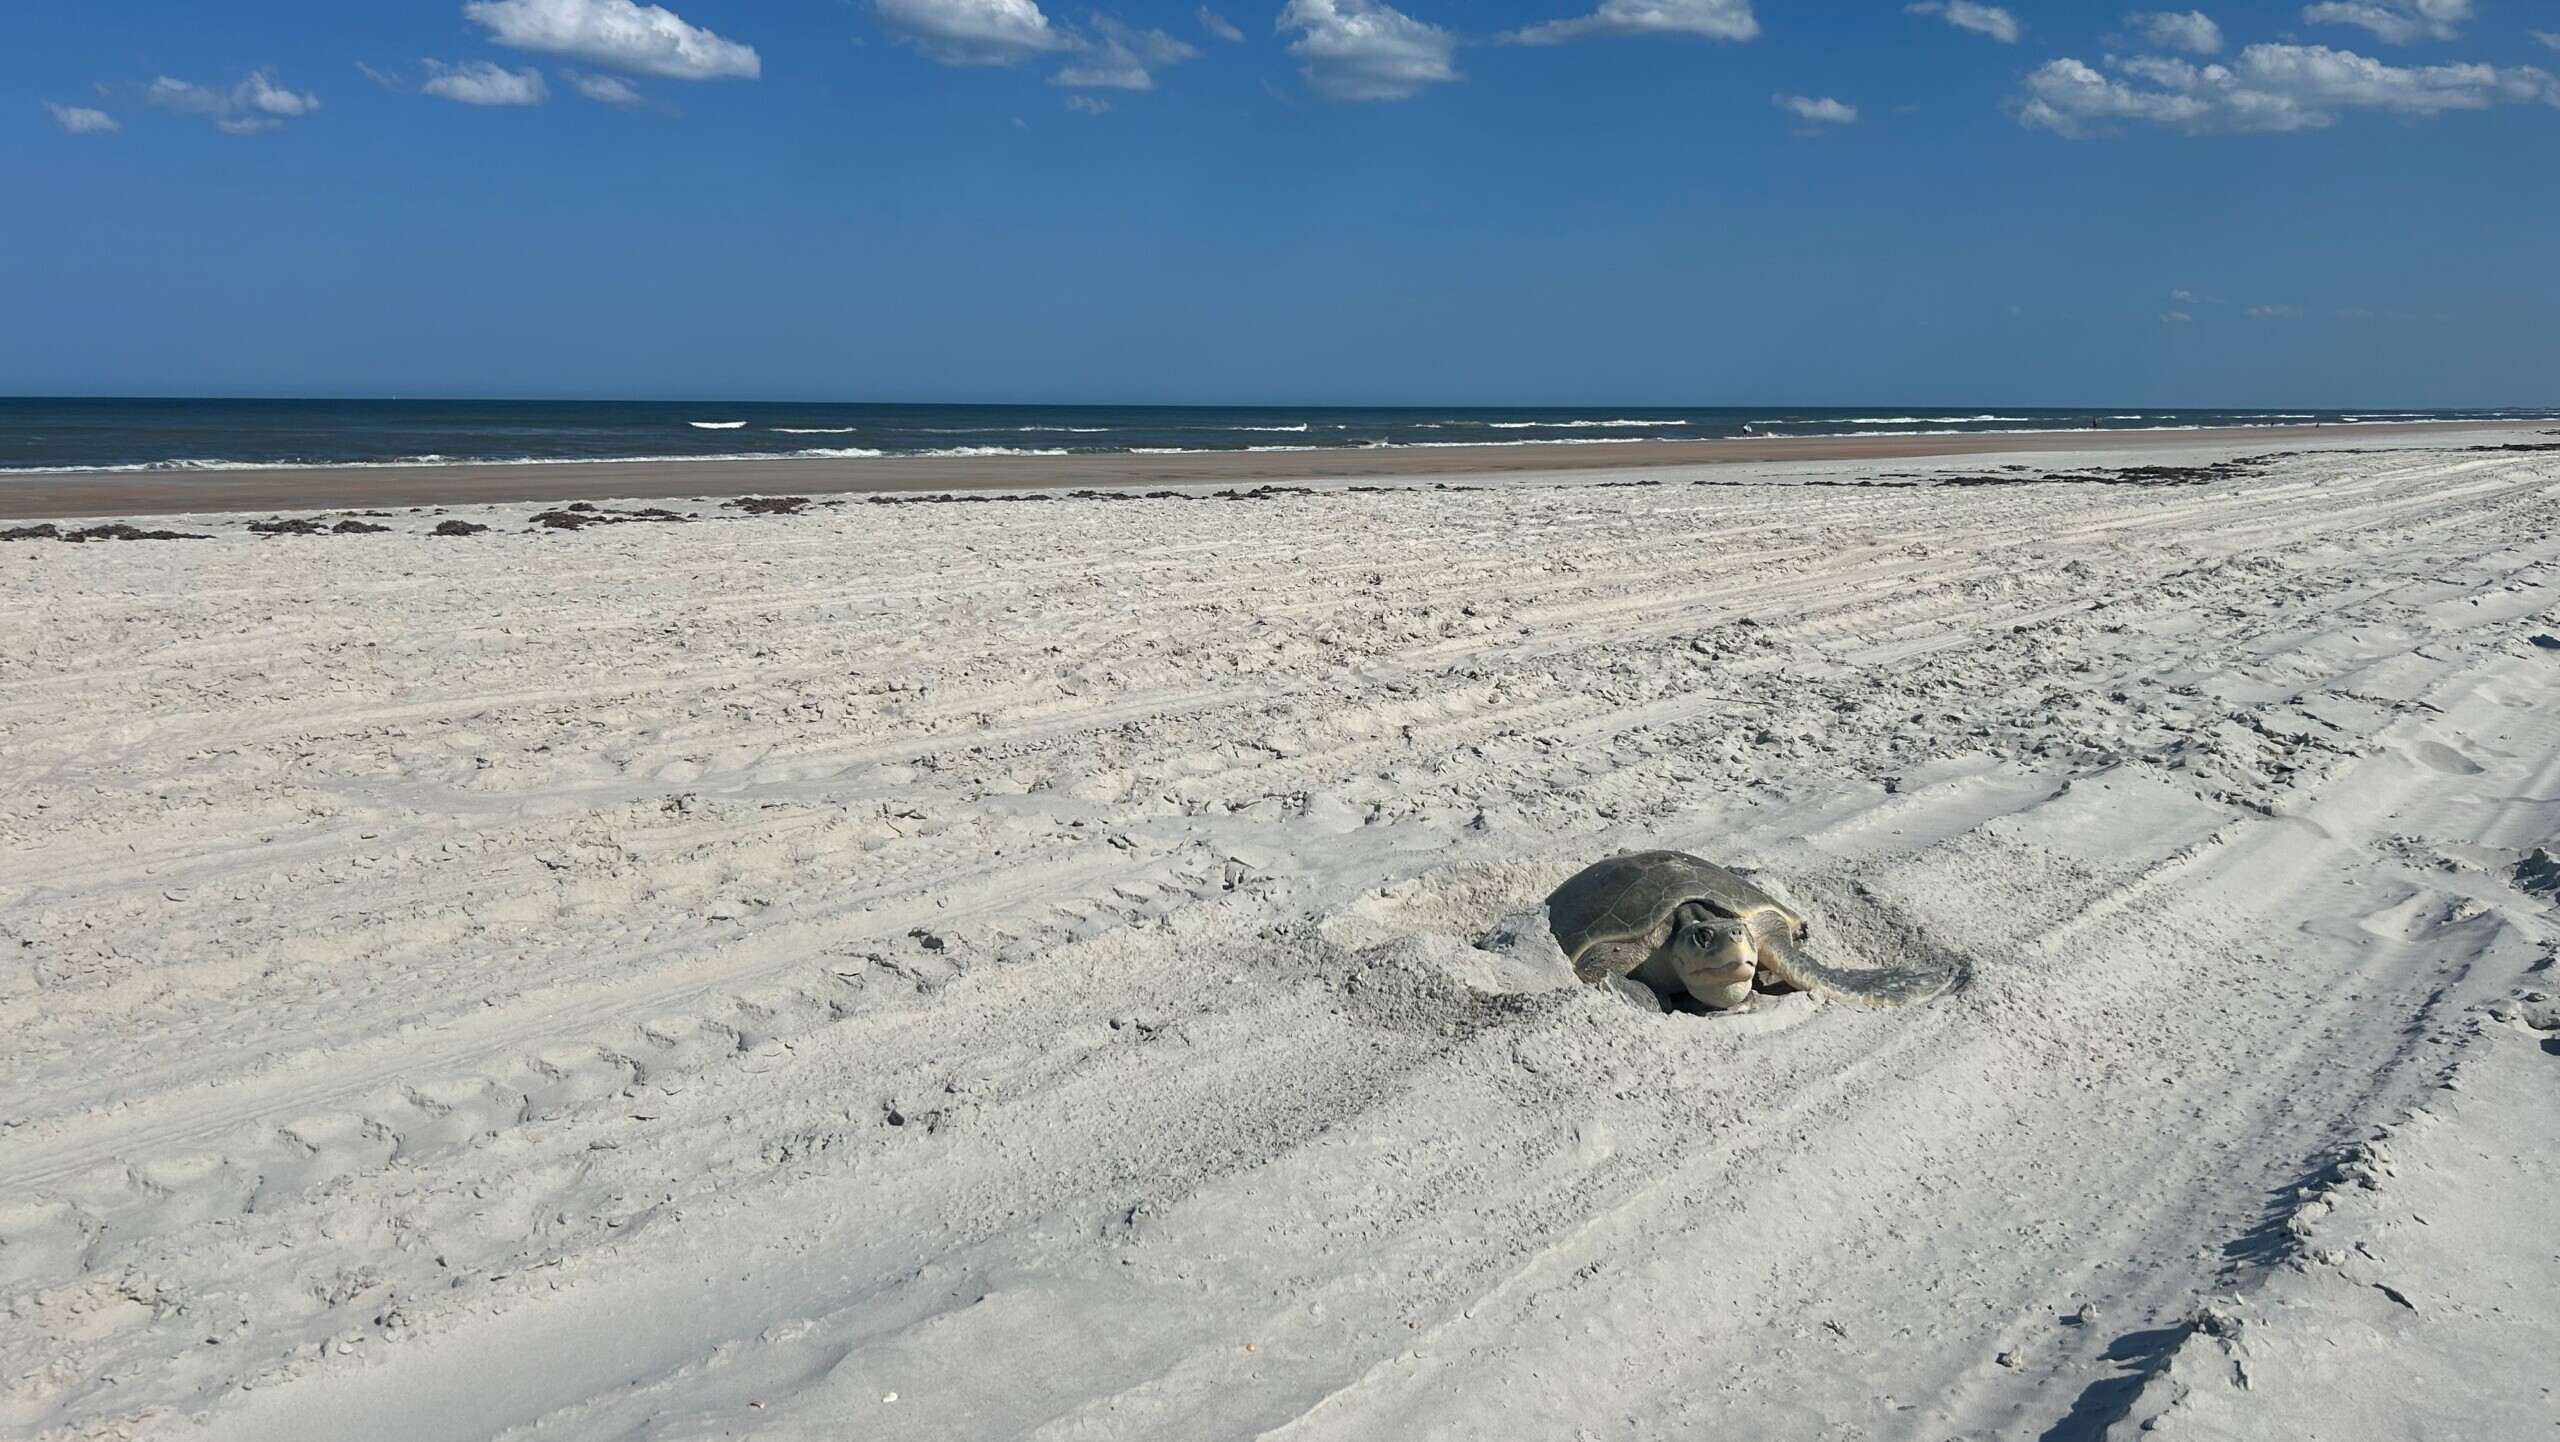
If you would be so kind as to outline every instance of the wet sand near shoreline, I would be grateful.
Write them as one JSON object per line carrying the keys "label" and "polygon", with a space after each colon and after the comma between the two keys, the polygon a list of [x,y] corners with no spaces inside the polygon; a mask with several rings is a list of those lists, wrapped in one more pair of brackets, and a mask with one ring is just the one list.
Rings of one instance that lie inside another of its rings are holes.
{"label": "wet sand near shoreline", "polygon": [[540,500],[650,499],[780,493],[843,494],[1398,479],[1777,463],[1906,459],[2033,452],[2138,452],[2232,444],[2277,447],[2350,438],[2516,431],[2527,422],[2466,421],[2208,429],[1770,438],[1745,440],[1164,454],[1099,453],[1044,456],[813,458],[321,467],[178,472],[33,473],[0,479],[0,520],[306,510],[362,506],[446,506]]}

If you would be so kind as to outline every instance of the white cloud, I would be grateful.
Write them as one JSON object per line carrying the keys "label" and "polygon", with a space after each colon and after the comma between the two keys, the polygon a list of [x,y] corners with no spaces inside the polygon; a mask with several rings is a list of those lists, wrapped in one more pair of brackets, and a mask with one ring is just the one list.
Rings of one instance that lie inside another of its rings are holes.
{"label": "white cloud", "polygon": [[641,94],[627,82],[617,77],[578,71],[566,71],[564,76],[582,95],[597,102],[611,104],[636,104],[642,99]]}
{"label": "white cloud", "polygon": [[291,91],[275,84],[270,73],[264,70],[253,73],[226,92],[165,77],[157,79],[143,91],[146,103],[175,113],[203,115],[228,134],[249,134],[274,129],[290,119],[302,117],[319,108],[320,101],[312,94]]}
{"label": "white cloud", "polygon": [[[1142,90],[1155,88],[1155,70],[1199,57],[1198,49],[1159,30],[1141,30],[1106,16],[1094,16],[1090,34],[1055,25],[1034,0],[874,0],[881,22],[933,61],[951,66],[1003,66],[1043,54],[1065,52],[1075,55],[1054,78],[1054,83],[1070,87]],[[1203,8],[1204,24],[1217,16]]]}
{"label": "white cloud", "polygon": [[2154,47],[2200,55],[2216,54],[2223,48],[2224,38],[2219,25],[2201,11],[2184,12],[2147,12],[2126,16],[2126,23],[2141,39]]}
{"label": "white cloud", "polygon": [[2461,25],[2474,18],[2474,0],[2328,0],[2306,6],[2302,14],[2307,23],[2354,25],[2366,29],[2385,44],[2409,44],[2424,40],[2451,40],[2459,37]]}
{"label": "white cloud", "polygon": [[2531,33],[2533,38],[2543,45],[2554,50],[2560,50],[2560,32],[2546,32],[2536,31]]}
{"label": "white cloud", "polygon": [[1199,50],[1160,31],[1140,31],[1107,17],[1094,17],[1096,38],[1082,41],[1084,54],[1061,70],[1052,83],[1070,87],[1145,90],[1154,88],[1153,70],[1199,57]]}
{"label": "white cloud", "polygon": [[480,60],[451,65],[430,59],[424,62],[429,77],[420,85],[421,92],[467,104],[483,106],[527,106],[542,104],[548,97],[548,88],[540,72],[531,67],[513,72],[492,62]]}
{"label": "white cloud", "polygon": [[94,108],[67,106],[46,100],[43,105],[50,113],[57,126],[67,133],[82,135],[117,133],[121,128],[120,123],[107,113]]}
{"label": "white cloud", "polygon": [[562,56],[612,70],[679,80],[754,79],[760,75],[760,58],[752,48],[691,25],[663,7],[640,5],[631,0],[469,0],[463,7],[466,18],[489,29],[493,42],[513,48]]}
{"label": "white cloud", "polygon": [[2022,26],[2013,13],[2001,7],[1979,3],[1975,0],[1922,0],[1906,7],[1909,13],[1936,16],[1956,27],[1988,36],[2002,43],[2016,43],[2022,36]]}
{"label": "white cloud", "polygon": [[1772,97],[1773,105],[1793,114],[1809,125],[1817,126],[1827,124],[1845,125],[1854,123],[1859,115],[1856,107],[1831,98],[1818,98],[1799,95],[1778,94]]}
{"label": "white cloud", "polygon": [[1597,36],[1689,35],[1747,42],[1760,33],[1750,0],[1604,0],[1593,14],[1532,26],[1504,36],[1514,43],[1549,44]]}
{"label": "white cloud", "polygon": [[2364,56],[2317,46],[2263,44],[2250,46],[2228,67],[2151,56],[2110,62],[2121,73],[2112,77],[2077,59],[2057,59],[2030,73],[2012,111],[2021,124],[2077,138],[2125,121],[2165,125],[2192,132],[2294,132],[2332,125],[2345,110],[2374,110],[2412,116],[2537,101],[2560,106],[2560,82],[2538,68],[2459,64],[2398,68]]}
{"label": "white cloud", "polygon": [[2161,314],[2160,319],[2163,323],[2182,324],[2192,323],[2194,318],[2190,313],[2172,310]]}
{"label": "white cloud", "polygon": [[1242,43],[1245,39],[1244,33],[1221,14],[1203,5],[1197,11],[1197,19],[1204,31],[1218,39],[1232,43]]}
{"label": "white cloud", "polygon": [[1079,94],[1067,96],[1065,103],[1069,109],[1083,113],[1097,116],[1111,113],[1114,107],[1110,100]]}
{"label": "white cloud", "polygon": [[934,61],[950,66],[1010,65],[1037,54],[1074,48],[1074,41],[1052,25],[1035,0],[876,0],[875,8],[881,22]]}
{"label": "white cloud", "polygon": [[1299,58],[1306,83],[1318,96],[1339,101],[1372,101],[1408,98],[1430,84],[1451,82],[1458,78],[1451,61],[1457,39],[1451,32],[1420,21],[1377,0],[1289,0],[1274,29],[1302,33],[1287,49]]}
{"label": "white cloud", "polygon": [[319,108],[320,103],[314,94],[293,91],[277,86],[266,71],[251,73],[233,92],[233,105],[259,115],[281,120],[302,117]]}
{"label": "white cloud", "polygon": [[2267,304],[2248,307],[2244,313],[2247,317],[2258,319],[2294,319],[2302,317],[2304,313],[2300,308],[2288,305]]}

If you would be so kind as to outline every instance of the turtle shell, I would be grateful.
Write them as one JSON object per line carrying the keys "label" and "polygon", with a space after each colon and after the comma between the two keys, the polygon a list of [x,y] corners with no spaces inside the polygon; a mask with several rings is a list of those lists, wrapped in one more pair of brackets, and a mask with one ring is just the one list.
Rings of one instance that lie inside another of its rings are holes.
{"label": "turtle shell", "polygon": [[1745,919],[1765,910],[1785,916],[1789,932],[1801,930],[1801,920],[1740,876],[1695,856],[1673,850],[1626,853],[1597,862],[1566,881],[1547,900],[1550,927],[1569,960],[1578,961],[1592,945],[1649,938],[1683,904],[1696,900],[1727,916]]}
{"label": "turtle shell", "polygon": [[1802,917],[1738,875],[1684,852],[1655,851],[1624,854],[1599,862],[1566,881],[1547,899],[1550,925],[1562,949],[1577,966],[1590,947],[1633,940],[1655,945],[1673,911],[1693,900],[1718,913],[1749,923],[1758,948],[1759,965],[1793,987],[1875,1006],[1896,1006],[1932,999],[1966,983],[1971,971],[1958,956],[1924,955],[1898,964],[1850,969],[1830,966],[1800,949],[1807,928]]}

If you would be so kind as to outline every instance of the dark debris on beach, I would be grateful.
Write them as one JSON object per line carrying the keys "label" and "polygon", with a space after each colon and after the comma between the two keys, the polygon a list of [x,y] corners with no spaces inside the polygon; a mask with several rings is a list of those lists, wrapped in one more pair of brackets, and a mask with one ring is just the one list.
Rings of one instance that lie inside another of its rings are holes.
{"label": "dark debris on beach", "polygon": [[1146,500],[1219,501],[1241,501],[1274,499],[1280,497],[1313,495],[1314,491],[1307,487],[1261,485],[1248,490],[1227,489],[1208,493],[1189,491],[1159,490],[1142,493],[1119,491],[1078,490],[1067,493],[1070,499],[1118,501]]}
{"label": "dark debris on beach", "polygon": [[[2130,486],[2183,486],[2262,476],[2270,463],[2299,454],[2290,452],[2245,457],[2204,466],[2147,465],[2034,473],[2031,467],[2012,465],[1993,473],[1927,476],[1907,472],[1855,479],[1810,479],[1801,484],[1819,487],[1906,489],[1927,486],[1974,487],[2055,484]],[[1748,485],[1748,481],[1699,480],[1694,485]]]}
{"label": "dark debris on beach", "polygon": [[[1162,489],[1143,492],[1119,490],[1080,489],[1062,492],[1024,492],[981,494],[935,493],[874,495],[864,498],[871,505],[1041,503],[1063,500],[1115,502],[1158,501],[1253,501],[1314,495],[1318,492],[1308,487],[1265,485],[1246,490],[1229,489],[1211,492]],[[1352,490],[1386,490],[1353,486]]]}
{"label": "dark debris on beach", "polygon": [[1033,492],[998,494],[964,494],[941,493],[902,495],[874,495],[864,498],[866,504],[877,505],[1015,503],[1020,502],[1046,502],[1060,498],[1054,494]]}
{"label": "dark debris on beach", "polygon": [[332,525],[313,517],[275,518],[248,524],[250,532],[262,535],[310,535],[388,533],[392,528],[351,518],[341,520]]}
{"label": "dark debris on beach", "polygon": [[530,520],[531,525],[557,530],[577,531],[591,526],[633,523],[687,522],[693,517],[655,506],[634,511],[608,511],[585,502],[577,502],[563,508],[536,513]]}
{"label": "dark debris on beach", "polygon": [[1932,483],[1944,486],[1989,486],[2046,483],[2144,486],[2186,486],[2265,475],[2267,463],[2279,457],[2255,456],[2202,466],[2149,465],[2056,472],[2035,476],[2012,474],[1971,475],[1938,477]]}
{"label": "dark debris on beach", "polygon": [[0,541],[31,540],[53,540],[76,543],[116,540],[165,540],[210,539],[210,535],[164,530],[145,530],[121,523],[112,523],[65,531],[50,522],[0,530]]}

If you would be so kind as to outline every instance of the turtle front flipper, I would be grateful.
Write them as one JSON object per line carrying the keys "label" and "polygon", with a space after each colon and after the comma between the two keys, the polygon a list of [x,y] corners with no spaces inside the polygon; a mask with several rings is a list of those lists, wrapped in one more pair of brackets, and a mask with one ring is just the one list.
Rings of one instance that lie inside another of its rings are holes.
{"label": "turtle front flipper", "polygon": [[1959,978],[1954,967],[1888,967],[1853,969],[1837,968],[1818,961],[1800,948],[1788,920],[1771,910],[1752,917],[1753,928],[1759,943],[1759,964],[1797,988],[1877,1007],[1899,1006],[1933,999],[1951,989]]}
{"label": "turtle front flipper", "polygon": [[1642,941],[1617,940],[1593,943],[1572,960],[1576,978],[1588,985],[1631,974],[1652,954],[1653,948]]}

